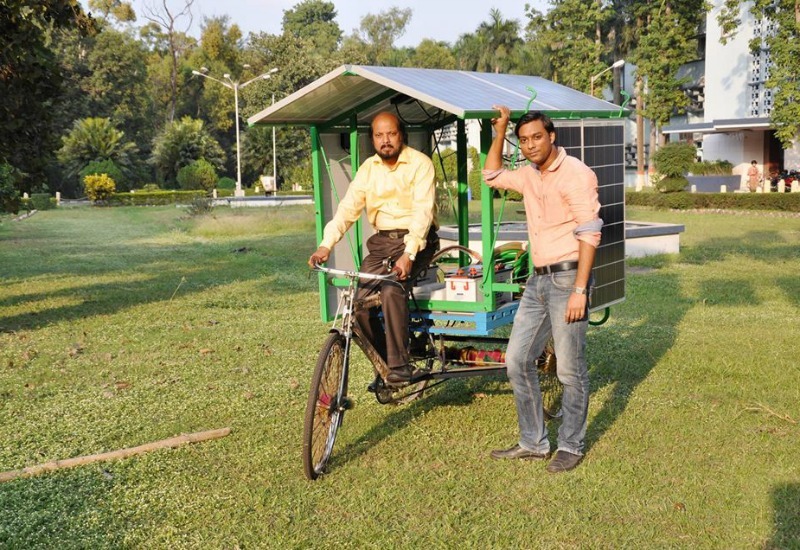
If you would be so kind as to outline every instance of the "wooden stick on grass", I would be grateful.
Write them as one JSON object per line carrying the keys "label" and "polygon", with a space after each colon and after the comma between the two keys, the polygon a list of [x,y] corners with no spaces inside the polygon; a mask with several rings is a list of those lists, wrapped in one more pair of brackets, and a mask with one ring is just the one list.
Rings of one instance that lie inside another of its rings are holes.
{"label": "wooden stick on grass", "polygon": [[20,470],[14,470],[0,473],[0,483],[23,477],[35,476],[41,473],[98,462],[125,458],[164,448],[175,448],[185,444],[221,438],[227,436],[231,430],[226,428],[212,430],[181,435],[149,443],[134,447],[80,457],[53,461],[25,468]]}

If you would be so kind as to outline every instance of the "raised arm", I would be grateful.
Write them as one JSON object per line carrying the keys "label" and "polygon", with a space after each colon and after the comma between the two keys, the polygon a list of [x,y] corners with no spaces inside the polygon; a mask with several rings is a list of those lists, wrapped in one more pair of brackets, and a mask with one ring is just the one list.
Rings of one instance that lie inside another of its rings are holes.
{"label": "raised arm", "polygon": [[510,117],[510,112],[509,107],[493,105],[493,108],[499,110],[499,116],[490,120],[495,132],[495,136],[486,157],[484,170],[489,171],[503,169],[503,160],[502,155],[506,133]]}

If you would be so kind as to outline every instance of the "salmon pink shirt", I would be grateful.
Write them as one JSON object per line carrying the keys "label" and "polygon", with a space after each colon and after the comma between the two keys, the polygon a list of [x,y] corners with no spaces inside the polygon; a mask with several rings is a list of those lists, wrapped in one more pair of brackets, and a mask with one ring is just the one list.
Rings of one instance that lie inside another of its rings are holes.
{"label": "salmon pink shirt", "polygon": [[580,160],[567,154],[564,148],[559,147],[557,156],[553,163],[543,172],[532,164],[513,171],[504,169],[483,171],[484,180],[490,187],[516,191],[522,195],[525,208],[531,253],[534,266],[541,266],[578,259],[579,240],[595,247],[599,245],[603,222],[599,217],[600,208],[597,178],[594,172]]}

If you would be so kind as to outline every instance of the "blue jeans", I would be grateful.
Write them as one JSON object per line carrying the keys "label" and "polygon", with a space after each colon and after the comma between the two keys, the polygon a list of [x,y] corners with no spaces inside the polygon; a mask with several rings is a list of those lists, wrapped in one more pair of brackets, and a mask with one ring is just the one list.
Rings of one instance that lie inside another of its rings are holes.
{"label": "blue jeans", "polygon": [[564,318],[568,300],[573,290],[577,270],[556,273],[530,277],[528,281],[516,313],[506,354],[507,374],[512,386],[517,411],[520,436],[519,445],[528,450],[540,453],[548,453],[550,449],[535,361],[541,354],[549,338],[553,336],[557,367],[557,375],[564,388],[562,403],[563,416],[558,435],[558,449],[579,455],[583,453],[588,414],[589,382],[585,352],[589,310],[580,322],[566,323]]}

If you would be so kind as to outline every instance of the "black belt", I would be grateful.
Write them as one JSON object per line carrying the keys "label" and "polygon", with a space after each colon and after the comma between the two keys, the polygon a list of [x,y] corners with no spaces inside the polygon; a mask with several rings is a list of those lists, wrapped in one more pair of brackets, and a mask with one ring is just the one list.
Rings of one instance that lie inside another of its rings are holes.
{"label": "black belt", "polygon": [[384,236],[394,239],[398,239],[402,238],[410,232],[406,229],[395,229],[393,230],[379,230],[378,233]]}
{"label": "black belt", "polygon": [[557,263],[534,268],[535,275],[541,275],[554,273],[572,270],[577,269],[578,265],[578,261],[564,261],[566,262]]}

